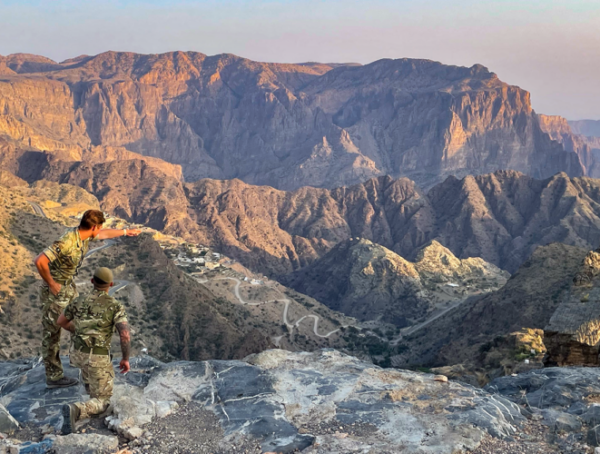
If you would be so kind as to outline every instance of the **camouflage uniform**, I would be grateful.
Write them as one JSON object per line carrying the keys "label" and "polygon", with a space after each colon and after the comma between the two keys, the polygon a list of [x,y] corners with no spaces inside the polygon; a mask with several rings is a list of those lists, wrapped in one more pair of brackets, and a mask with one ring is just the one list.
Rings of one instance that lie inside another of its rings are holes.
{"label": "camouflage uniform", "polygon": [[53,279],[62,286],[58,295],[53,295],[45,282],[40,291],[40,298],[42,306],[42,323],[43,327],[42,338],[42,355],[46,371],[47,380],[55,381],[61,379],[64,375],[59,355],[60,345],[60,328],[56,322],[63,310],[78,294],[73,280],[76,275],[89,248],[89,243],[91,239],[81,240],[78,228],[66,230],[61,238],[44,251],[50,262],[49,267],[50,273]]}
{"label": "camouflage uniform", "polygon": [[70,356],[71,365],[81,369],[84,382],[91,398],[89,401],[75,403],[80,412],[80,419],[103,413],[108,407],[113,390],[114,372],[110,357],[110,345],[114,328],[117,323],[127,322],[126,314],[123,306],[105,291],[95,290],[86,297],[81,297],[72,302],[64,311],[65,317],[72,322],[75,328],[73,346]]}

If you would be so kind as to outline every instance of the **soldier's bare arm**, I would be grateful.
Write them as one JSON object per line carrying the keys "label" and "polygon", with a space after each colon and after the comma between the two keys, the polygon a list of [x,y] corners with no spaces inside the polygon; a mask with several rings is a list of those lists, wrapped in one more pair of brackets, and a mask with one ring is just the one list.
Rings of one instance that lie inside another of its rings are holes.
{"label": "soldier's bare arm", "polygon": [[67,319],[64,314],[61,314],[57,320],[57,324],[64,329],[71,332],[71,333],[75,333],[75,327],[72,322]]}
{"label": "soldier's bare arm", "polygon": [[141,229],[102,229],[99,233],[96,238],[99,240],[103,240],[108,239],[125,236],[136,236],[141,233]]}
{"label": "soldier's bare arm", "polygon": [[56,296],[60,291],[62,287],[59,283],[55,282],[51,275],[49,267],[50,260],[44,253],[40,253],[36,258],[34,262],[39,273],[43,280],[47,283],[52,294]]}
{"label": "soldier's bare arm", "polygon": [[130,369],[129,361],[130,353],[130,343],[131,343],[129,326],[127,322],[120,322],[115,325],[119,333],[120,338],[120,342],[122,353],[122,359],[120,363],[120,368],[122,374],[127,373]]}

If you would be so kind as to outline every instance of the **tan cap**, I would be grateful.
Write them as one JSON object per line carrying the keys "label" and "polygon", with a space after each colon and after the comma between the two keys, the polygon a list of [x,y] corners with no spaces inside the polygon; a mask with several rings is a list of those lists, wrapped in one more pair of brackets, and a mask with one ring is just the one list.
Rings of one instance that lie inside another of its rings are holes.
{"label": "tan cap", "polygon": [[113,281],[113,275],[112,271],[108,268],[104,267],[97,268],[94,274],[94,277],[108,284],[112,283]]}

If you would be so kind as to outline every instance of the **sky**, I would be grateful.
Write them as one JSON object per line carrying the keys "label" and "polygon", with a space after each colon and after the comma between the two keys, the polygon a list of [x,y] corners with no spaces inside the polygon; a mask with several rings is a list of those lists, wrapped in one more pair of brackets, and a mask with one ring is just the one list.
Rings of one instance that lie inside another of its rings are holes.
{"label": "sky", "polygon": [[84,54],[93,55],[109,50],[156,53],[178,50],[198,51],[209,55],[231,53],[257,61],[295,63],[308,61],[369,63],[382,58],[424,58],[462,66],[483,64],[505,81],[530,91],[534,109],[539,113],[564,116],[569,119],[600,119],[600,0],[266,0],[36,0],[0,0],[0,55],[21,52],[43,55],[58,61]]}

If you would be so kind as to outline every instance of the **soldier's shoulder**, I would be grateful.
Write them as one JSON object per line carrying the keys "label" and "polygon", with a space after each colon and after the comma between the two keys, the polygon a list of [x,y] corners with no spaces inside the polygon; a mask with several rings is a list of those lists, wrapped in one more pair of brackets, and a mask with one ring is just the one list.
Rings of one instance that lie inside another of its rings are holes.
{"label": "soldier's shoulder", "polygon": [[75,298],[74,297],[72,304],[76,305],[80,305],[87,301],[88,301],[92,300],[94,296],[92,292],[89,292],[80,294]]}
{"label": "soldier's shoulder", "polygon": [[74,228],[70,228],[63,232],[63,233],[59,239],[58,241],[64,243],[69,242],[76,242],[77,238],[77,236],[76,232]]}

